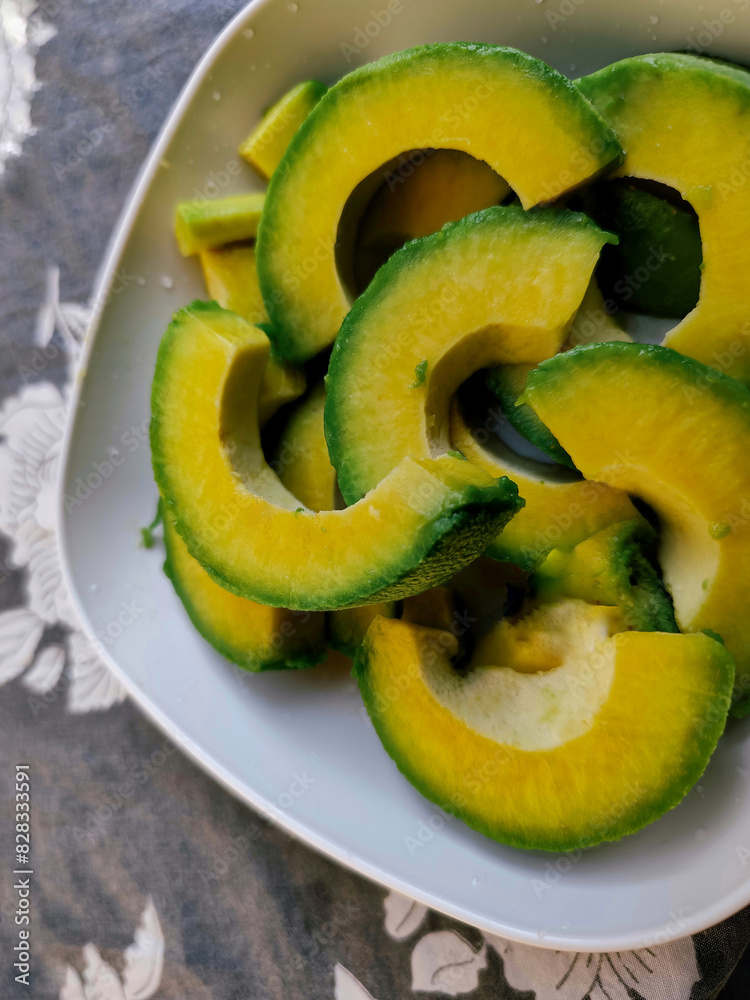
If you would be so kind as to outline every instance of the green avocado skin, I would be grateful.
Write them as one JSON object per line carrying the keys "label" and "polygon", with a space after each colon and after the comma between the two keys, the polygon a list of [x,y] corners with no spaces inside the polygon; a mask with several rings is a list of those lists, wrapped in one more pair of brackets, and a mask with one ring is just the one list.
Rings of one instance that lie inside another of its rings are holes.
{"label": "green avocado skin", "polygon": [[517,401],[525,389],[528,375],[534,366],[518,364],[520,365],[504,365],[487,371],[486,386],[500,404],[505,417],[513,428],[535,446],[559,464],[574,470],[575,466],[569,455],[535,413],[531,407]]}
{"label": "green avocado skin", "polygon": [[676,205],[635,184],[627,177],[593,184],[577,196],[575,207],[587,214],[602,227],[619,235],[619,245],[604,246],[596,274],[597,280],[605,300],[611,300],[619,309],[667,318],[682,318],[694,308],[698,301],[701,280],[702,246],[697,216],[686,204]]}

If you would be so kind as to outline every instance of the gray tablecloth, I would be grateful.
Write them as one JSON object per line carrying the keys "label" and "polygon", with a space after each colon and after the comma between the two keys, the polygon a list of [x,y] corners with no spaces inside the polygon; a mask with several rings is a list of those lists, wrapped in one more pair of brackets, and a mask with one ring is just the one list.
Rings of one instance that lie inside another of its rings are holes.
{"label": "gray tablecloth", "polygon": [[[414,995],[561,1000],[701,1000],[750,997],[750,963],[739,962],[750,937],[750,910],[705,933],[660,948],[608,956],[560,954],[494,940],[370,884],[312,852],[229,797],[144,720],[86,643],[61,582],[52,515],[61,433],[95,272],[135,174],[188,73],[211,39],[241,4],[229,0],[0,0],[0,691],[0,999],[141,1000],[152,996],[185,1000],[315,1000],[403,1000]],[[32,875],[19,875],[14,832],[15,764],[28,765],[32,815]],[[24,985],[23,949],[13,951],[25,926],[30,930],[30,985]],[[30,924],[16,922],[25,912],[25,880],[31,887]]]}

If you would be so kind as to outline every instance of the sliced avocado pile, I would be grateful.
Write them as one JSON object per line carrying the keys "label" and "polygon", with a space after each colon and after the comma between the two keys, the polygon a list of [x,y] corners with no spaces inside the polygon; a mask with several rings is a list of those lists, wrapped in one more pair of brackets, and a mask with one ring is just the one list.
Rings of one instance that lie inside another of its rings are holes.
{"label": "sliced avocado pile", "polygon": [[[209,297],[177,311],[160,344],[152,392],[151,451],[164,520],[165,569],[198,632],[221,654],[250,671],[309,668],[332,655],[354,657],[354,675],[377,733],[403,775],[440,807],[503,844],[554,851],[591,846],[635,832],[678,804],[703,772],[731,713],[750,714],[750,409],[747,292],[750,239],[750,186],[733,182],[747,152],[739,122],[750,116],[750,75],[726,64],[670,53],[628,59],[572,83],[537,59],[501,46],[453,43],[421,46],[361,67],[332,85],[305,80],[270,108],[239,149],[269,189],[176,207],[175,228],[182,254],[199,257]],[[635,344],[622,329],[626,310],[681,319],[660,347]],[[511,433],[535,446],[521,455]]]}

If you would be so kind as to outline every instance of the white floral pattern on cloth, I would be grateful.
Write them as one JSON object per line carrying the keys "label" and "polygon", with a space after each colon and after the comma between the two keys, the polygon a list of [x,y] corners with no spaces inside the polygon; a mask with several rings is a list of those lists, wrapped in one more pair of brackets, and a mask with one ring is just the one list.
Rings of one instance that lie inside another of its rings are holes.
{"label": "white floral pattern on cloth", "polygon": [[700,978],[693,940],[689,936],[672,943],[634,951],[601,954],[560,952],[511,942],[499,937],[487,935],[488,941],[503,959],[505,976],[511,986],[518,990],[533,990],[538,1000],[631,1000],[634,992],[645,1000],[662,1000],[665,984],[669,984],[671,1000],[689,1000],[694,985]]}
{"label": "white floral pattern on cloth", "polygon": [[147,1000],[154,995],[161,981],[164,955],[164,937],[153,901],[149,898],[136,931],[134,941],[125,951],[122,977],[105,961],[93,943],[86,944],[82,951],[84,962],[82,978],[72,966],[68,965],[65,971],[65,979],[59,995],[60,1000]]}
{"label": "white floral pattern on cloth", "polygon": [[394,940],[402,940],[410,936],[418,930],[425,918],[428,911],[426,906],[398,892],[392,891],[384,898],[385,922],[385,930]]}
{"label": "white floral pattern on cloth", "polygon": [[[604,953],[562,952],[515,943],[495,935],[485,934],[485,944],[477,950],[454,930],[429,932],[417,941],[411,954],[412,990],[456,996],[473,992],[480,984],[480,975],[487,967],[487,946],[492,947],[502,959],[506,981],[516,990],[533,992],[536,1000],[632,1000],[637,997],[647,1000],[663,1000],[665,984],[669,984],[669,1000],[690,1000],[694,986],[700,979],[693,940],[689,936],[672,943],[630,952]],[[384,901],[386,931],[393,939],[402,940],[416,932],[428,912],[424,906],[396,892],[390,892]],[[335,967],[335,1000],[373,1000],[372,996],[350,971],[340,964]]]}
{"label": "white floral pattern on cloth", "polygon": [[38,49],[55,35],[55,29],[46,21],[33,15],[37,12],[37,0],[3,0],[0,4],[0,176],[4,171],[7,159],[20,153],[25,139],[34,132],[31,120],[31,101],[33,94],[38,88],[35,73],[36,56]]}
{"label": "white floral pattern on cloth", "polygon": [[[25,570],[27,597],[25,606],[0,612],[0,685],[19,677],[30,692],[30,701],[53,697],[59,691],[65,691],[67,707],[73,714],[106,709],[123,700],[126,694],[83,633],[63,579],[56,529],[57,482],[60,471],[61,448],[69,403],[69,390],[60,391],[51,382],[28,382],[17,395],[6,399],[0,410],[0,531],[10,539],[11,547],[6,566],[0,568],[3,577],[16,570]],[[59,303],[59,274],[57,269],[49,269],[46,300],[40,311],[35,338],[41,360],[62,351],[51,341],[56,332],[61,336],[70,369],[75,367],[89,316],[88,308],[75,303]],[[44,628],[62,623],[68,630],[66,646],[42,644]]]}

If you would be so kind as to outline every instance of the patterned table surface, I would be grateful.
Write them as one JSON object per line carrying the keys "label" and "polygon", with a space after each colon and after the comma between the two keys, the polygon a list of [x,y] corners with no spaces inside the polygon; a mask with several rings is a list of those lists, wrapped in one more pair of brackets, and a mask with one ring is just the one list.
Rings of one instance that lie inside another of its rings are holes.
{"label": "patterned table surface", "polygon": [[[135,709],[84,639],[61,580],[53,517],[61,436],[95,273],[133,178],[190,69],[218,30],[241,5],[234,0],[0,0],[0,601],[0,714],[3,772],[0,781],[0,997],[73,1000],[145,1000],[151,996],[187,1000],[323,1000],[403,1000],[414,995],[551,1000],[704,1000],[750,997],[750,963],[739,961],[750,938],[750,910],[693,939],[634,953],[583,955],[555,953],[492,938],[382,890],[314,853],[234,800],[198,770]],[[31,985],[16,982],[19,892],[13,888],[13,764],[29,764],[32,806]]]}

